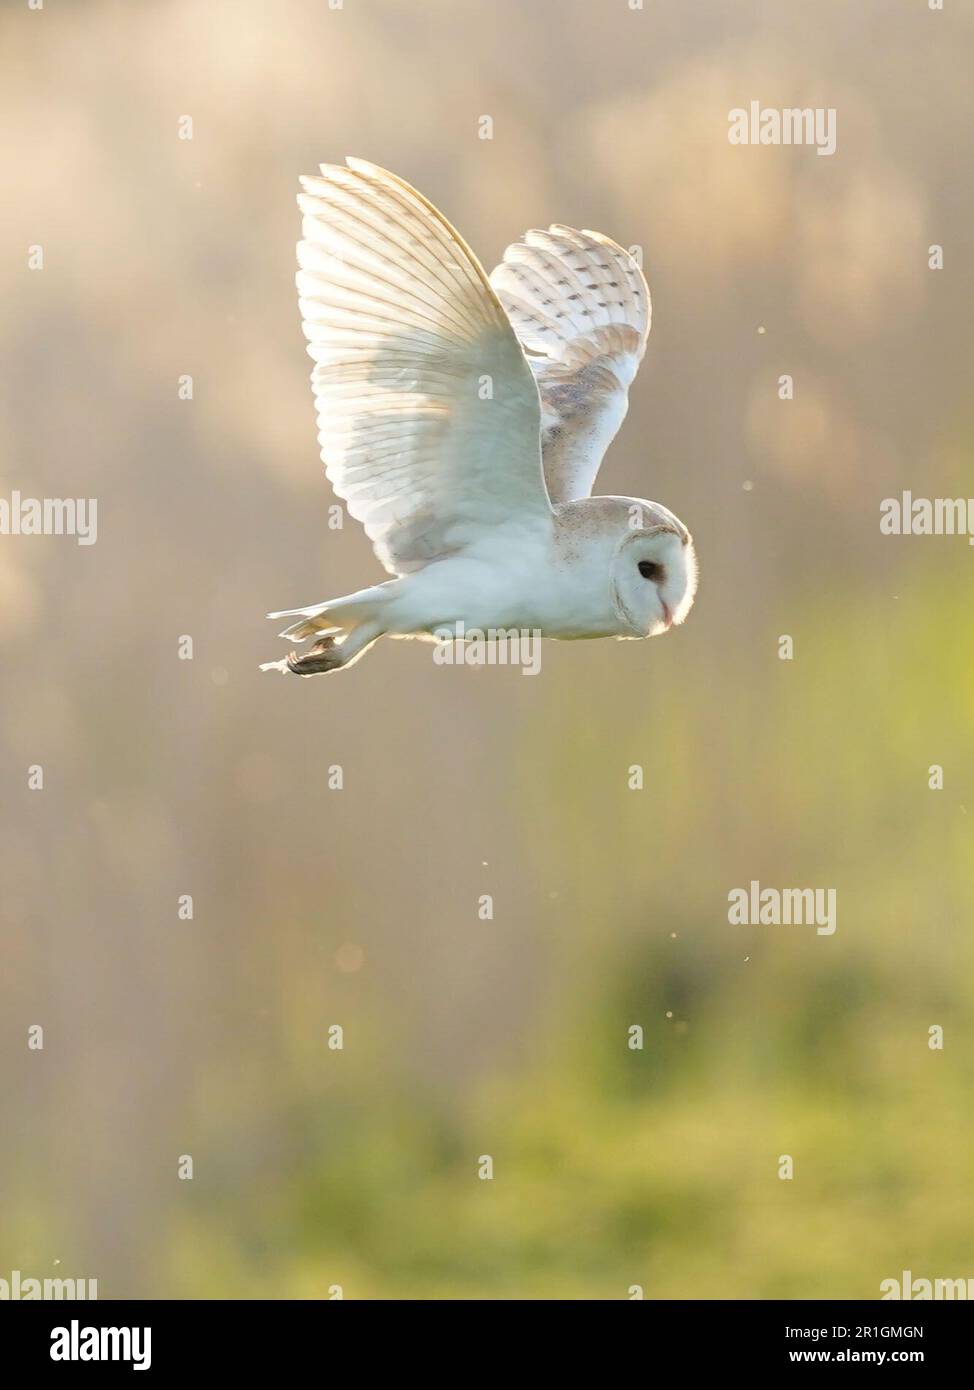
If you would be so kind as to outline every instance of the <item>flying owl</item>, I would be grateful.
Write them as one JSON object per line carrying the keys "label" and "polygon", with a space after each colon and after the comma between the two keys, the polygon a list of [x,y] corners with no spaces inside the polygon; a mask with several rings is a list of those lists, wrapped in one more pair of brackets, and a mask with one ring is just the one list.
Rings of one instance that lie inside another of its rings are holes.
{"label": "flying owl", "polygon": [[268,616],[293,620],[281,636],[313,645],[262,667],[307,676],[347,668],[382,636],[434,638],[445,631],[527,630],[556,639],[652,637],[685,620],[697,588],[694,545],[686,526],[664,506],[644,499],[590,495],[603,455],[628,412],[628,391],[645,349],[652,314],[648,286],[633,256],[605,236],[560,225],[528,232],[509,248],[489,278],[471,249],[438,209],[402,179],[365,161],[349,158],[346,166],[322,165],[320,176],[302,178],[303,239],[298,246],[298,297],[310,354],[322,458],[332,487],[367,533],[378,558],[393,578],[325,602]]}

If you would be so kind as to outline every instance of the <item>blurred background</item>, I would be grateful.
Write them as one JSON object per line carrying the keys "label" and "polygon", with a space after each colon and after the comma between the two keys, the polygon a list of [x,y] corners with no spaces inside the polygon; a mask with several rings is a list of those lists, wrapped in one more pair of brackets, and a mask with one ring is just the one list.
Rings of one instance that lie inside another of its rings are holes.
{"label": "blurred background", "polygon": [[[0,995],[0,1275],[97,1277],[100,1296],[390,1298],[646,1298],[876,1298],[888,1276],[974,1277],[972,551],[963,538],[880,536],[879,502],[907,488],[926,497],[971,495],[972,20],[959,4],[723,1],[419,0],[165,0],[47,4],[6,3],[0,16],[6,195],[0,208],[2,495],[98,498],[98,541],[0,536],[0,908],[4,943]],[[331,531],[293,284],[297,176],[349,152],[396,170],[445,210],[490,268],[525,228],[562,220],[641,247],[655,303],[651,344],[599,490],[660,499],[694,531],[703,574],[691,620],[661,642],[545,644],[542,671],[434,667],[428,645],[382,643],[352,672],[307,682],[260,675],[257,665],[286,651],[263,613],[343,593],[383,576],[357,524]],[[838,890],[838,929],[729,926],[726,894],[752,881]],[[836,108],[838,151],[729,145],[726,113],[750,103]]]}

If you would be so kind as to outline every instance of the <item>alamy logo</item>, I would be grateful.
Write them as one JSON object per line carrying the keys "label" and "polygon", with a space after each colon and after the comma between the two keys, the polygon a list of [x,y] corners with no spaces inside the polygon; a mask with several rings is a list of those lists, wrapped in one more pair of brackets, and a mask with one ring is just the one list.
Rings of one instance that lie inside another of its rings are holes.
{"label": "alamy logo", "polygon": [[888,1278],[881,1281],[880,1287],[882,1300],[902,1300],[917,1301],[940,1300],[974,1300],[974,1278],[937,1279],[914,1278],[911,1271],[904,1269],[900,1278]]}
{"label": "alamy logo", "polygon": [[830,935],[835,932],[837,923],[836,910],[837,891],[833,888],[762,888],[758,881],[751,881],[748,889],[735,887],[728,894],[728,922],[733,925],[816,925],[818,935]]}
{"label": "alamy logo", "polygon": [[438,665],[474,666],[497,665],[521,665],[523,675],[538,675],[541,665],[541,634],[540,630],[490,628],[486,629],[466,628],[462,620],[453,627],[442,627],[433,633],[436,643],[433,653],[434,663]]}
{"label": "alamy logo", "polygon": [[82,1326],[76,1318],[67,1326],[59,1326],[52,1329],[50,1359],[54,1361],[132,1361],[134,1370],[148,1370],[151,1366],[151,1327],[116,1327]]}
{"label": "alamy logo", "polygon": [[968,535],[970,545],[974,545],[974,498],[934,498],[914,497],[911,491],[904,491],[899,498],[885,498],[880,505],[880,532],[885,535]]}
{"label": "alamy logo", "polygon": [[728,142],[739,145],[800,145],[815,146],[818,155],[833,155],[836,149],[836,108],[762,108],[759,101],[753,99],[747,108],[735,108],[728,112]]}
{"label": "alamy logo", "polygon": [[44,1278],[24,1277],[18,1268],[11,1272],[9,1280],[0,1277],[0,1301],[61,1300],[97,1300],[97,1279]]}
{"label": "alamy logo", "polygon": [[8,498],[0,497],[0,535],[21,536],[44,535],[66,535],[75,537],[79,545],[93,545],[97,539],[97,498],[41,498],[23,497],[19,490],[14,490]]}

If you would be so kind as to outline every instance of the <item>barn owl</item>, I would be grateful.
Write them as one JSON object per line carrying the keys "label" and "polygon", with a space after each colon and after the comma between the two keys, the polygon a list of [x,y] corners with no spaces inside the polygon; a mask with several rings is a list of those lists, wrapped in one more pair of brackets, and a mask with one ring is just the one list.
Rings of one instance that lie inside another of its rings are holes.
{"label": "barn owl", "polygon": [[509,248],[489,278],[471,249],[436,207],[402,179],[363,160],[348,158],[346,166],[322,165],[320,176],[302,178],[298,294],[310,354],[322,458],[334,490],[361,524],[391,579],[318,604],[268,615],[292,620],[281,636],[313,645],[261,668],[307,676],[347,668],[382,636],[432,638],[447,631],[526,630],[556,639],[654,637],[686,619],[697,586],[695,551],[687,527],[663,505],[643,499],[590,495],[603,455],[627,413],[627,393],[645,349],[652,314],[647,284],[633,256],[605,236],[560,225],[529,231]]}

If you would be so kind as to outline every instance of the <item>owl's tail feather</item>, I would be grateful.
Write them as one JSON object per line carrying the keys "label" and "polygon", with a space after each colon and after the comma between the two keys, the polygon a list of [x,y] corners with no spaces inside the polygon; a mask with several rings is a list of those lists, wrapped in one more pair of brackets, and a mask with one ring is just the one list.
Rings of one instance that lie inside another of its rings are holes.
{"label": "owl's tail feather", "polygon": [[293,618],[299,619],[283,630],[279,635],[299,642],[316,634],[350,632],[365,622],[381,621],[381,616],[389,597],[387,584],[379,584],[346,596],[305,607],[271,613],[267,615],[270,619]]}

